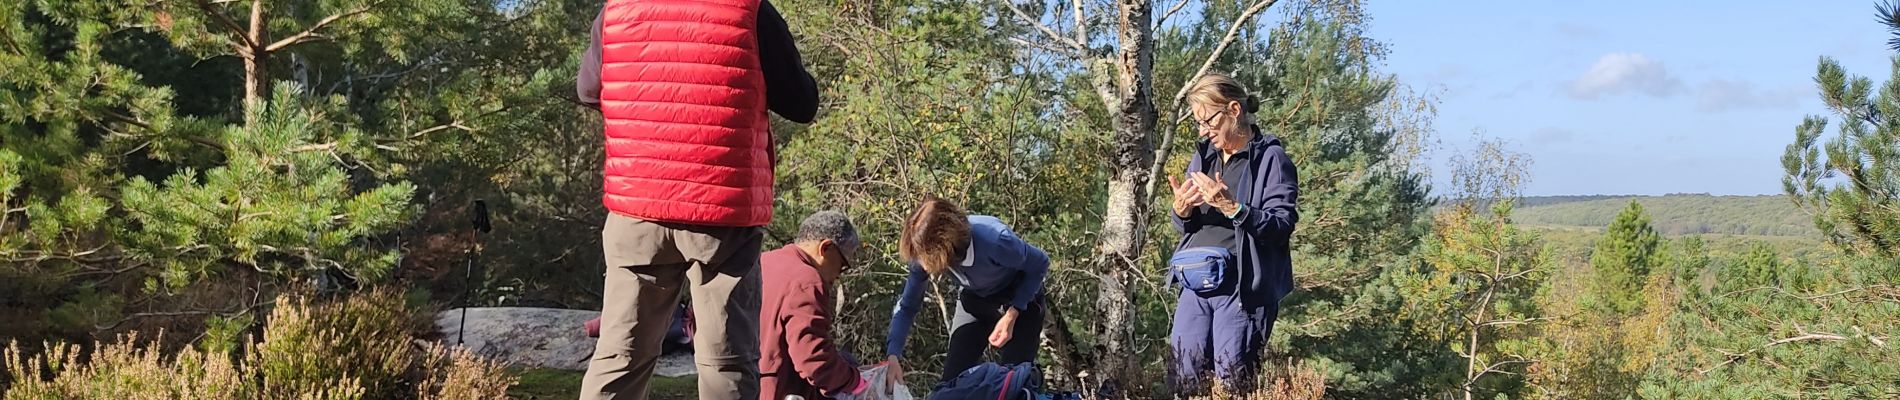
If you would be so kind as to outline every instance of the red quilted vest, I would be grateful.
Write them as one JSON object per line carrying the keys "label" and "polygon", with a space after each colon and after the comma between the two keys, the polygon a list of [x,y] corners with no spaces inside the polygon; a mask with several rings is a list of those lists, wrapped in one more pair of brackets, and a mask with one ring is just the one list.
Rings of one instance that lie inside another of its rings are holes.
{"label": "red quilted vest", "polygon": [[759,0],[609,0],[602,25],[601,109],[605,120],[606,149],[604,203],[610,211],[650,221],[720,226],[763,226],[771,221],[773,177],[764,80],[759,61],[756,27]]}

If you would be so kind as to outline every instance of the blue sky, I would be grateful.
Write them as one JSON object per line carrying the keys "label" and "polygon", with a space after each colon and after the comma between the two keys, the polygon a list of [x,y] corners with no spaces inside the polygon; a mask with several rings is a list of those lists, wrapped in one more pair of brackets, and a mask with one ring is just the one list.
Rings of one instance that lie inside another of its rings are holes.
{"label": "blue sky", "polygon": [[1779,158],[1803,115],[1827,113],[1815,95],[1813,79],[1818,56],[1837,58],[1851,73],[1885,81],[1891,65],[1886,32],[1873,15],[1875,0],[1768,1],[1387,1],[1370,1],[1371,35],[1392,45],[1386,69],[1411,86],[1439,91],[1441,101],[1436,126],[1441,144],[1431,152],[1436,172],[1450,155],[1469,147],[1474,129],[1504,140],[1534,160],[1526,195],[1711,193],[1716,194],[1780,194]]}

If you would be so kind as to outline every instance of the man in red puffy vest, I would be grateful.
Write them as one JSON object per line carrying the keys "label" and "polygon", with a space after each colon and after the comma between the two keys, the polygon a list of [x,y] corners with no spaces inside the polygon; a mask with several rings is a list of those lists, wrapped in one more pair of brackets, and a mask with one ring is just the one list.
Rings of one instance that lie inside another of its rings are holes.
{"label": "man in red puffy vest", "polygon": [[701,399],[755,399],[759,392],[758,315],[761,303],[759,264],[763,226],[771,221],[773,202],[773,161],[767,109],[795,122],[810,123],[816,115],[817,85],[803,66],[787,24],[771,5],[761,0],[608,0],[593,28],[593,41],[583,55],[576,83],[580,100],[598,106],[605,120],[604,204],[610,212],[601,231],[606,267],[600,337],[582,385],[581,399],[643,399],[682,288],[690,290],[696,321],[694,347]]}

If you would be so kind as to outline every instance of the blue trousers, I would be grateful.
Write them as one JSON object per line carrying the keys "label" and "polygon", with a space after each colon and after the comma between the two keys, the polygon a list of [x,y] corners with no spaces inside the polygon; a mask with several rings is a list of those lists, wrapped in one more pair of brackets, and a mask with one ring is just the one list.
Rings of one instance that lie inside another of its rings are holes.
{"label": "blue trousers", "polygon": [[1180,294],[1170,337],[1174,361],[1169,383],[1176,393],[1191,393],[1205,388],[1210,372],[1228,388],[1244,390],[1249,387],[1260,363],[1261,352],[1272,329],[1278,310],[1273,306],[1244,306],[1232,288],[1211,294],[1203,294],[1183,289]]}

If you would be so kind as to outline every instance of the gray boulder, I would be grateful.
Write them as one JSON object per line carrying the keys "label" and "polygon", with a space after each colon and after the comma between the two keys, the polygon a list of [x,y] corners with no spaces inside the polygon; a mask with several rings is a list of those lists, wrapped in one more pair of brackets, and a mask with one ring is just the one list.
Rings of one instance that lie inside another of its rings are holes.
{"label": "gray boulder", "polygon": [[[583,326],[585,322],[598,316],[598,311],[516,307],[467,308],[466,331],[462,330],[462,309],[451,309],[438,314],[435,321],[443,343],[452,346],[462,339],[462,344],[476,353],[520,367],[585,371],[597,340],[586,335]],[[656,375],[674,377],[695,374],[690,352],[680,352],[663,356],[656,367]]]}

